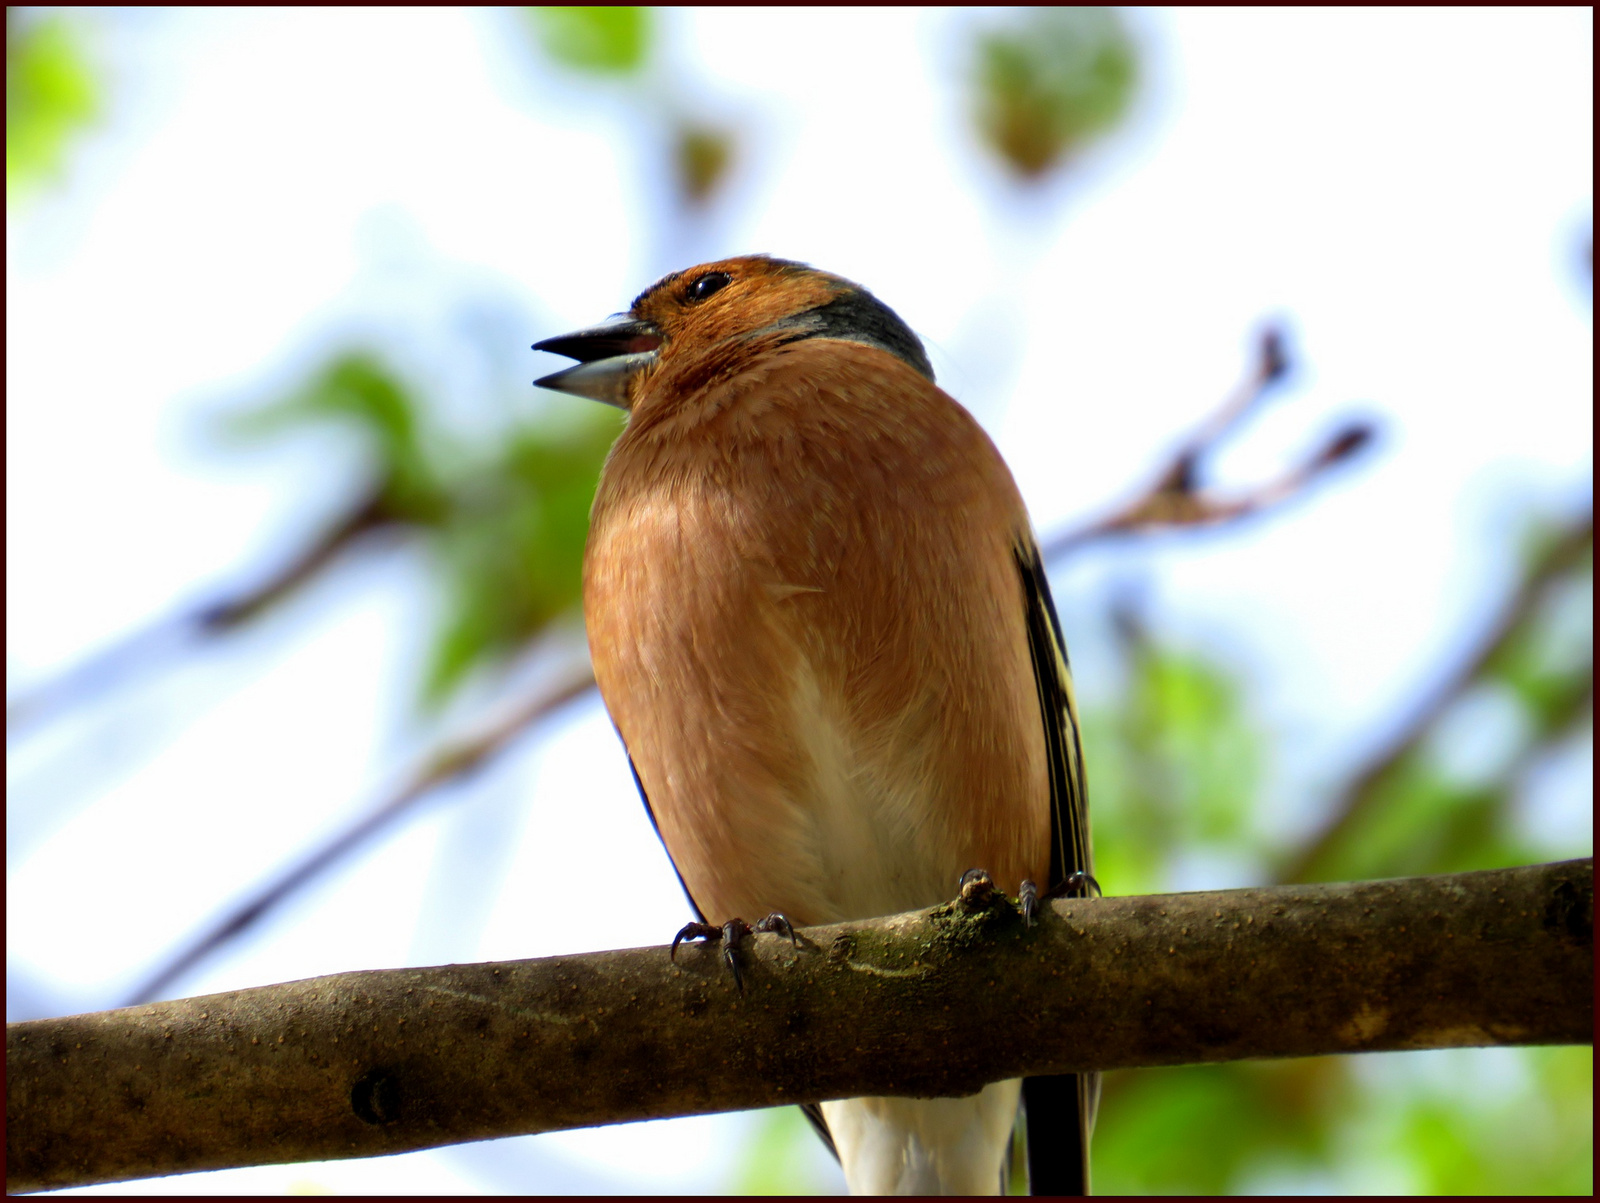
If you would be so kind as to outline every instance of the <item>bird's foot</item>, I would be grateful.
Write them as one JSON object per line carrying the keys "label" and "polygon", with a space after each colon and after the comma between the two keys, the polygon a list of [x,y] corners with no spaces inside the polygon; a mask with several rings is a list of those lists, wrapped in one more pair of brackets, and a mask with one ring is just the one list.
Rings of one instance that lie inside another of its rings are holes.
{"label": "bird's foot", "polygon": [[965,872],[958,883],[959,899],[962,903],[970,907],[981,906],[988,901],[994,892],[994,883],[988,872],[980,868],[974,868]]}
{"label": "bird's foot", "polygon": [[1025,879],[1021,884],[1019,891],[1019,905],[1025,927],[1031,927],[1035,924],[1041,902],[1037,885],[1030,879]]}
{"label": "bird's foot", "polygon": [[1031,927],[1036,921],[1040,906],[1047,901],[1064,897],[1099,897],[1102,893],[1100,886],[1093,876],[1080,869],[1067,876],[1060,884],[1042,894],[1031,879],[1022,881],[1019,893],[1019,902],[1025,925]]}
{"label": "bird's foot", "polygon": [[1079,869],[1068,876],[1057,891],[1052,891],[1050,897],[1070,897],[1075,898],[1102,897],[1102,892],[1100,885],[1092,875]]}
{"label": "bird's foot", "polygon": [[676,948],[683,940],[700,940],[709,943],[719,940],[723,942],[723,959],[732,972],[735,985],[743,991],[738,951],[745,938],[756,932],[769,932],[788,937],[793,945],[798,947],[798,940],[793,927],[788,918],[780,913],[772,913],[752,926],[740,918],[731,919],[721,926],[700,922],[688,923],[674,936],[668,958],[675,961]]}

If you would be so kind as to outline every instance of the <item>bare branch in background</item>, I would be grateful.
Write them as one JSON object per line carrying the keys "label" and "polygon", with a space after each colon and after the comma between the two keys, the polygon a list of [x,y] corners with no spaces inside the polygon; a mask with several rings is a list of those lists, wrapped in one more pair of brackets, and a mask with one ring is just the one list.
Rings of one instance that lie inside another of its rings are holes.
{"label": "bare branch in background", "polygon": [[126,1005],[132,1006],[159,997],[168,986],[201,961],[251,928],[268,912],[409,813],[436,788],[465,779],[483,767],[536,722],[595,686],[587,665],[554,690],[544,692],[475,735],[439,748],[413,775],[376,806],[303,859],[287,869],[233,909],[203,935],[174,956],[134,992]]}
{"label": "bare branch in background", "polygon": [[746,941],[741,992],[716,948],[650,948],[501,963],[350,973],[91,1015],[7,1025],[7,1190],[22,1191],[245,1165],[378,1155],[473,1140],[632,1120],[870,1095],[951,1096],[1020,1075],[1405,1049],[1593,1042],[1593,863],[1582,862],[1374,882],[1059,901],[1029,930],[1010,901],[994,894],[906,915],[807,930],[799,948],[776,936]]}
{"label": "bare branch in background", "polygon": [[156,668],[180,651],[188,650],[233,631],[300,588],[333,563],[341,553],[364,536],[392,523],[376,495],[367,498],[329,526],[318,538],[260,584],[240,594],[158,622],[123,639],[47,681],[26,690],[6,704],[7,741],[38,724],[103,695],[144,671]]}
{"label": "bare branch in background", "polygon": [[[154,668],[181,652],[195,649],[237,629],[290,596],[331,566],[345,549],[372,531],[401,525],[379,489],[368,496],[261,584],[243,593],[155,623],[43,683],[27,688],[7,703],[7,741]],[[1282,334],[1270,327],[1261,336],[1253,369],[1231,397],[1181,446],[1157,480],[1144,494],[1114,513],[1087,526],[1058,533],[1044,540],[1043,553],[1046,561],[1057,559],[1088,543],[1133,532],[1220,525],[1264,511],[1300,493],[1328,468],[1356,453],[1370,441],[1373,431],[1364,423],[1350,423],[1302,466],[1245,494],[1223,498],[1196,486],[1201,461],[1257,407],[1268,390],[1288,372]]]}
{"label": "bare branch in background", "polygon": [[332,563],[343,550],[360,537],[396,522],[379,495],[373,495],[329,528],[321,537],[264,582],[244,594],[209,605],[195,615],[196,622],[204,633],[213,635],[226,633],[254,618],[304,585]]}
{"label": "bare branch in background", "polygon": [[[1593,547],[1592,510],[1565,527],[1536,560],[1483,639],[1474,647],[1459,666],[1423,698],[1382,751],[1369,764],[1356,773],[1331,808],[1320,832],[1310,840],[1281,872],[1280,881],[1296,882],[1316,879],[1325,863],[1368,816],[1391,780],[1415,752],[1449,707],[1481,679],[1513,642],[1524,636],[1553,584],[1572,570]],[[1554,727],[1559,734],[1592,702],[1593,681],[1592,668],[1585,681],[1576,682],[1557,706]]]}
{"label": "bare branch in background", "polygon": [[1121,508],[1082,527],[1066,530],[1043,540],[1042,554],[1047,562],[1075,552],[1087,544],[1129,534],[1179,528],[1208,527],[1226,524],[1266,511],[1299,494],[1327,470],[1363,450],[1376,434],[1370,423],[1350,421],[1305,462],[1278,478],[1239,495],[1225,496],[1199,486],[1201,462],[1260,405],[1272,386],[1285,376],[1289,368],[1281,332],[1270,327],[1261,334],[1255,364],[1236,390],[1179,448],[1148,489]]}

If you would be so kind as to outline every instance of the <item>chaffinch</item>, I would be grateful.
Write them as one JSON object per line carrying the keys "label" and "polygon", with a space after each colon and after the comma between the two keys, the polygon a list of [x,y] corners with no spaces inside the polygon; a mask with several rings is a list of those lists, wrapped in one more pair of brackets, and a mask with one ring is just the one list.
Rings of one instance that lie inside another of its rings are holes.
{"label": "chaffinch", "polygon": [[[595,676],[652,818],[698,917],[683,936],[728,937],[727,958],[737,975],[736,939],[751,929],[731,916],[768,915],[766,930],[875,917],[939,904],[967,870],[980,866],[1030,907],[1040,892],[1076,890],[1091,870],[1084,776],[1072,676],[1035,536],[1013,477],[977,421],[936,385],[923,345],[899,317],[858,284],[795,262],[748,255],[665,276],[608,323],[535,345],[581,362],[537,383],[619,406],[630,413],[599,480],[584,568],[584,613]],[[824,1102],[807,1112],[836,1150],[852,1193],[993,1193],[1003,1186],[1020,1096],[1025,1100],[1033,1193],[1084,1194],[1097,1078],[1066,1075],[991,1084],[976,1096],[952,1099],[872,1098]]]}

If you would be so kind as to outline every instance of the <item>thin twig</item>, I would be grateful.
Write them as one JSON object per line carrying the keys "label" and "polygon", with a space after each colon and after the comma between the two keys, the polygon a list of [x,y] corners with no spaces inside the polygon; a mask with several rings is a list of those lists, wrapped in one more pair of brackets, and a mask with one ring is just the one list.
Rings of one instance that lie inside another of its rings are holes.
{"label": "thin twig", "polygon": [[[75,705],[94,699],[185,648],[196,646],[236,629],[303,586],[360,536],[396,522],[376,490],[261,584],[243,593],[157,622],[7,701],[7,741]],[[1245,495],[1224,499],[1196,489],[1200,460],[1257,407],[1269,390],[1289,372],[1282,333],[1270,327],[1263,331],[1251,371],[1226,401],[1192,433],[1145,493],[1115,513],[1083,528],[1062,532],[1044,541],[1044,558],[1051,561],[1090,542],[1136,531],[1195,526],[1213,526],[1245,518],[1293,497],[1324,469],[1358,450],[1372,435],[1368,426],[1351,424],[1302,467]]]}
{"label": "thin twig", "polygon": [[1281,332],[1269,327],[1261,335],[1254,364],[1234,392],[1179,446],[1145,491],[1114,511],[1083,526],[1062,531],[1043,541],[1042,553],[1047,562],[1082,549],[1091,543],[1138,532],[1222,525],[1238,521],[1275,507],[1300,493],[1328,469],[1358,453],[1370,443],[1376,432],[1368,422],[1349,421],[1303,464],[1247,492],[1227,497],[1199,486],[1202,461],[1259,406],[1273,385],[1281,381],[1290,369]]}
{"label": "thin twig", "polygon": [[[1482,677],[1531,620],[1553,582],[1571,570],[1593,545],[1593,511],[1567,525],[1539,556],[1482,640],[1466,655],[1462,662],[1421,700],[1383,749],[1348,781],[1320,830],[1281,872],[1278,880],[1285,882],[1313,881],[1323,861],[1361,824],[1384,793],[1383,788],[1428,735],[1445,711]],[[1565,708],[1581,707],[1581,698]]]}
{"label": "thin twig", "polygon": [[358,539],[392,522],[375,494],[354,507],[261,584],[238,595],[167,617],[122,639],[6,702],[6,733],[10,739],[72,707],[101,696],[180,651],[230,632],[295,591],[328,565]]}
{"label": "thin twig", "polygon": [[1162,482],[1169,488],[1193,488],[1201,459],[1244,421],[1264,400],[1271,388],[1285,379],[1291,367],[1282,330],[1268,324],[1258,338],[1255,358],[1245,378],[1237,385],[1233,394],[1207,419],[1200,424],[1180,449]]}
{"label": "thin twig", "polygon": [[370,810],[311,853],[276,876],[162,966],[130,996],[127,1007],[161,997],[167,987],[202,960],[255,925],[268,912],[412,810],[439,786],[464,779],[480,769],[537,721],[593,688],[593,676],[586,667],[555,689],[543,693],[477,734],[445,746],[428,758],[416,772]]}
{"label": "thin twig", "polygon": [[204,633],[213,635],[225,633],[249,621],[292,593],[333,562],[343,550],[358,538],[383,527],[395,525],[397,521],[381,494],[374,493],[327,529],[318,539],[264,582],[241,595],[209,605],[196,613],[195,619]]}

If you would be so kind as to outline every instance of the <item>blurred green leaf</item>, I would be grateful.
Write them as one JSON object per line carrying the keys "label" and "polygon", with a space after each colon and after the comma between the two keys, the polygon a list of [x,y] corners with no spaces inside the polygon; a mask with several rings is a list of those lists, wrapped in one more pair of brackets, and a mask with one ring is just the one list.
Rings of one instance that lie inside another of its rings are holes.
{"label": "blurred green leaf", "polygon": [[811,1125],[798,1107],[780,1107],[761,1111],[755,1131],[738,1152],[739,1167],[733,1175],[731,1190],[736,1195],[813,1195],[822,1193],[826,1185],[815,1171],[818,1155],[826,1156]]}
{"label": "blurred green leaf", "polygon": [[1109,1075],[1092,1145],[1096,1193],[1223,1194],[1237,1190],[1249,1171],[1268,1160],[1308,1170],[1328,1155],[1327,1112],[1347,1098],[1349,1090],[1344,1069],[1336,1058],[1320,1058],[1270,1063],[1250,1063],[1134,1071]]}
{"label": "blurred green leaf", "polygon": [[[1592,586],[1592,516],[1584,514],[1558,522],[1540,522],[1531,528],[1523,576],[1492,629],[1455,672],[1458,679],[1413,721],[1384,755],[1351,774],[1348,785],[1333,802],[1322,834],[1292,857],[1284,872],[1286,880],[1344,880],[1486,868],[1585,854],[1586,844],[1534,848],[1518,832],[1513,805],[1531,768],[1544,753],[1592,721],[1593,689]],[[1469,782],[1449,766],[1455,751],[1488,754],[1488,762],[1468,771]],[[1459,723],[1474,702],[1489,703],[1491,722]]]}
{"label": "blurred green leaf", "polygon": [[1586,554],[1564,578],[1551,585],[1530,620],[1522,625],[1487,664],[1485,676],[1509,686],[1526,709],[1539,735],[1548,736],[1571,722],[1576,709],[1584,704],[1592,687],[1593,632],[1592,559]]}
{"label": "blurred green leaf", "polygon": [[462,482],[449,522],[436,534],[436,547],[447,578],[446,612],[425,677],[424,696],[432,704],[443,700],[476,666],[511,654],[556,619],[576,611],[581,599],[581,571],[590,511],[603,459],[620,428],[621,414],[590,405],[571,423],[530,425],[510,433],[501,451]]}
{"label": "blurred green leaf", "polygon": [[1509,792],[1502,781],[1464,786],[1448,779],[1420,753],[1412,757],[1380,787],[1381,792],[1358,836],[1348,841],[1341,856],[1327,866],[1334,880],[1359,880],[1408,875],[1455,872],[1537,861],[1531,850],[1519,846],[1507,824]]}
{"label": "blurred green leaf", "polygon": [[1202,844],[1237,850],[1249,846],[1255,829],[1253,809],[1264,757],[1264,742],[1248,716],[1238,684],[1217,664],[1139,639],[1129,649],[1129,682],[1116,709],[1088,711],[1083,718],[1098,877],[1108,890],[1119,895],[1161,889],[1173,856],[1180,850]]}
{"label": "blurred green leaf", "polygon": [[[1383,1114],[1382,1150],[1409,1167],[1416,1190],[1445,1195],[1496,1195],[1593,1194],[1592,1049],[1571,1047],[1518,1049],[1515,1064],[1522,1074],[1503,1074],[1464,1093],[1456,1084],[1409,1091],[1395,1114]],[[1395,1111],[1392,1103],[1383,1112]]]}
{"label": "blurred green leaf", "polygon": [[100,109],[100,91],[72,24],[59,14],[33,20],[18,17],[16,9],[7,8],[7,205],[60,173],[71,138],[91,122]]}
{"label": "blurred green leaf", "polygon": [[256,439],[305,426],[331,422],[355,431],[363,443],[381,506],[389,520],[424,525],[437,525],[449,510],[442,474],[432,460],[442,446],[443,436],[425,420],[422,402],[391,368],[369,352],[351,352],[336,357],[316,374],[310,383],[280,400],[224,417],[224,430],[239,438]]}
{"label": "blurred green leaf", "polygon": [[276,401],[226,417],[225,430],[251,440],[312,425],[333,423],[356,432],[366,454],[368,480],[359,484],[358,495],[377,498],[365,526],[400,526],[424,535],[442,593],[440,616],[424,675],[421,698],[431,706],[442,702],[476,669],[510,657],[557,620],[576,612],[581,596],[581,565],[599,469],[624,420],[618,411],[586,403],[550,408],[531,421],[490,432],[477,442],[454,446],[429,408],[434,403],[379,358],[363,351],[339,355],[315,373],[309,383]]}
{"label": "blurred green leaf", "polygon": [[648,57],[652,37],[651,14],[648,8],[632,6],[536,6],[526,10],[543,49],[551,58],[567,67],[589,73],[605,75],[626,75],[639,71]]}
{"label": "blurred green leaf", "polygon": [[674,153],[676,172],[682,193],[691,204],[702,205],[710,199],[724,179],[733,161],[735,143],[731,131],[685,120],[677,129]]}
{"label": "blurred green leaf", "polygon": [[1137,48],[1116,13],[1102,6],[1024,9],[1009,27],[991,30],[979,36],[974,74],[975,122],[986,144],[1024,179],[1038,179],[1071,157],[1096,136],[1108,131],[1126,113],[1135,92],[1138,74]]}

